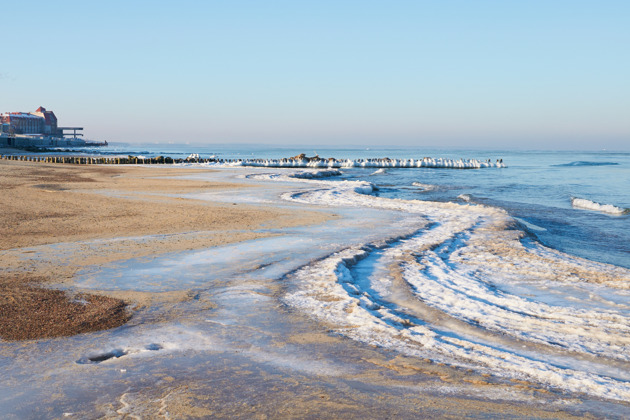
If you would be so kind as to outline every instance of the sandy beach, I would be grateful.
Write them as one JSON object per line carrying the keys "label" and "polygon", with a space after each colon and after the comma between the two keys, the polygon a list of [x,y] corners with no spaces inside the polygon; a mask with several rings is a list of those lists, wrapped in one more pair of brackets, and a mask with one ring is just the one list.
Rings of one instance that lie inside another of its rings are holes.
{"label": "sandy beach", "polygon": [[[322,248],[319,255],[325,255],[341,229],[369,230],[384,220],[363,209],[341,215],[334,209],[244,204],[237,199],[266,185],[228,181],[206,168],[54,165],[0,160],[0,188],[3,212],[0,216],[0,338],[0,359],[6,374],[0,385],[3,391],[0,406],[7,418],[366,418],[466,417],[483,418],[576,418],[593,415],[591,404],[553,392],[532,381],[501,378],[421,358],[409,357],[350,339],[334,332],[332,326],[287,307],[284,300],[288,290],[295,287],[278,272],[264,271],[273,263],[281,264],[285,257],[273,260],[279,240],[297,247]],[[317,236],[315,228],[333,223],[330,236],[305,244],[304,237]],[[624,406],[611,405],[617,417]],[[594,416],[603,412],[599,405]]]}
{"label": "sandy beach", "polygon": [[[167,177],[198,172],[180,169],[94,166],[83,167],[0,160],[0,191],[2,195],[2,213],[0,217],[0,266],[4,267],[0,275],[0,338],[14,340],[61,336],[116,327],[128,321],[132,311],[124,308],[130,304],[147,304],[146,298],[128,293],[123,296],[110,297],[85,294],[78,296],[36,286],[70,281],[76,271],[85,266],[162,253],[196,249],[261,237],[267,234],[254,231],[263,225],[278,228],[320,222],[328,216],[316,212],[295,214],[267,207],[239,206],[173,197],[169,195],[214,190],[235,190],[244,187],[238,184],[182,181]],[[47,244],[116,238],[128,238],[112,247],[84,250],[67,259],[43,264],[41,258],[28,258],[29,252],[20,249]],[[133,240],[150,234],[150,239]],[[80,299],[87,299],[88,305],[81,304]]]}

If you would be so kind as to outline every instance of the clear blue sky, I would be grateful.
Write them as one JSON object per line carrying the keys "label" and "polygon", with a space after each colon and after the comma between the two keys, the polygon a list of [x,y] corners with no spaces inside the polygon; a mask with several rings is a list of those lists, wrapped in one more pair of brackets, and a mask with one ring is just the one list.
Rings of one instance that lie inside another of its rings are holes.
{"label": "clear blue sky", "polygon": [[62,125],[83,125],[88,138],[135,142],[272,143],[352,145],[484,146],[488,147],[630,149],[630,0],[437,1],[294,1],[116,1],[98,2],[82,1],[12,1],[2,6],[2,45],[0,63],[0,111],[32,111],[41,105],[55,111]]}

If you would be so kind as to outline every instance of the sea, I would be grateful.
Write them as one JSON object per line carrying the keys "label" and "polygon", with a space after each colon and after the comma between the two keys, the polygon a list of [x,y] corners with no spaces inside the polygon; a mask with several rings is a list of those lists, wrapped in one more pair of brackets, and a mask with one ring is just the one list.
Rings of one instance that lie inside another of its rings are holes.
{"label": "sea", "polygon": [[[102,155],[186,158],[191,155],[219,159],[224,163],[184,163],[175,166],[214,170],[184,175],[190,179],[220,179],[268,186],[236,193],[212,192],[188,198],[251,204],[273,204],[298,211],[314,208],[340,216],[321,226],[296,228],[277,232],[279,236],[217,248],[124,263],[124,267],[106,267],[78,276],[77,287],[99,289],[105,281],[112,288],[153,292],[200,287],[222,309],[210,320],[192,315],[187,325],[195,325],[195,334],[184,333],[181,323],[155,329],[145,325],[141,339],[165,349],[191,348],[201,352],[219,327],[223,338],[246,328],[287,331],[286,310],[322,323],[333,334],[383,351],[479,373],[489,377],[532,384],[574,398],[618,402],[630,402],[630,152],[606,151],[560,151],[379,147],[316,148],[249,145],[201,145],[113,144],[107,148],[87,149],[81,153]],[[500,162],[504,165],[472,169],[407,167],[402,163],[427,157]],[[113,341],[125,356],[149,347],[127,329],[80,346],[107,349]],[[354,162],[338,168],[304,167],[276,168],[272,162],[301,154]],[[285,362],[312,350],[286,346],[287,352],[272,358]],[[267,360],[281,349],[248,337],[250,348],[265,349]],[[263,301],[259,289],[270,287],[282,290],[279,300]],[[243,159],[258,159],[259,167],[242,166]],[[366,165],[361,162],[385,158],[389,164]],[[615,415],[627,415],[627,405],[621,405]],[[203,336],[202,344],[192,345]]]}
{"label": "sea", "polygon": [[630,268],[630,232],[628,228],[630,207],[630,152],[600,151],[527,151],[421,148],[408,147],[400,148],[325,148],[248,145],[211,145],[114,143],[106,148],[77,149],[89,155],[157,157],[161,156],[184,159],[192,154],[198,154],[200,158],[237,159],[280,159],[304,154],[323,158],[352,159],[386,158],[397,159],[421,159],[425,157],[455,159],[503,160],[507,168],[483,170],[453,170],[438,168],[389,168],[376,174],[371,168],[344,171],[339,180],[364,180],[375,184],[379,189],[372,194],[381,197],[442,202],[475,203],[502,208],[520,223],[520,227],[542,244],[561,251],[593,260]]}

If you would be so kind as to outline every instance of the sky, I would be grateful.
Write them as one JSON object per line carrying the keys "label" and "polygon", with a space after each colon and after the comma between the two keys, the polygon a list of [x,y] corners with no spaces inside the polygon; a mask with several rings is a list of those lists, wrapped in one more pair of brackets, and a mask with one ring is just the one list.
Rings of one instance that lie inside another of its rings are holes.
{"label": "sky", "polygon": [[126,142],[255,143],[298,145],[374,145],[572,149],[630,149],[630,0],[535,0],[331,1],[243,1],[48,1],[9,1],[2,5],[2,45],[0,63],[0,111],[33,111],[41,105],[55,112],[62,126],[83,126],[88,139]]}

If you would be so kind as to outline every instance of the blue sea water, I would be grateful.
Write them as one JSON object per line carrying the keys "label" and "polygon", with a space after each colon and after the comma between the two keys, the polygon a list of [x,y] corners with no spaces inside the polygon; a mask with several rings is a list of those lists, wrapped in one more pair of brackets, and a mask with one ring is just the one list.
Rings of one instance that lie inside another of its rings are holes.
{"label": "blue sea water", "polygon": [[[572,197],[604,205],[612,205],[622,210],[630,208],[630,153],[606,151],[513,151],[505,150],[401,148],[346,148],[286,147],[255,145],[123,144],[119,143],[106,148],[86,149],[88,153],[115,155],[169,156],[175,158],[184,158],[195,152],[203,158],[243,159],[252,158],[272,159],[294,156],[301,153],[314,156],[354,159],[377,158],[410,158],[419,159],[424,157],[460,159],[502,159],[507,168],[489,168],[474,170],[433,169],[425,168],[410,169],[404,168],[379,171],[355,168],[343,171],[342,179],[365,180],[379,186],[378,195],[391,198],[478,203],[502,208],[522,223],[522,227],[544,245],[567,253],[597,261],[630,268],[630,216],[626,214],[609,214],[590,209],[573,208]],[[413,186],[414,182],[425,186]]]}
{"label": "blue sea water", "polygon": [[[610,214],[572,207],[572,198],[580,198],[596,203],[613,205],[621,210],[630,208],[630,153],[590,152],[517,152],[495,151],[490,156],[500,156],[507,164],[508,168],[471,170],[427,169],[418,170],[400,169],[390,169],[381,174],[369,176],[370,170],[364,170],[357,177],[376,183],[380,188],[378,195],[395,198],[463,202],[462,197],[471,202],[503,208],[512,216],[523,222],[522,227],[546,246],[589,259],[630,268],[630,217],[626,214]],[[414,187],[413,182],[434,186],[430,189]],[[468,151],[460,154],[477,157],[480,152]]]}

